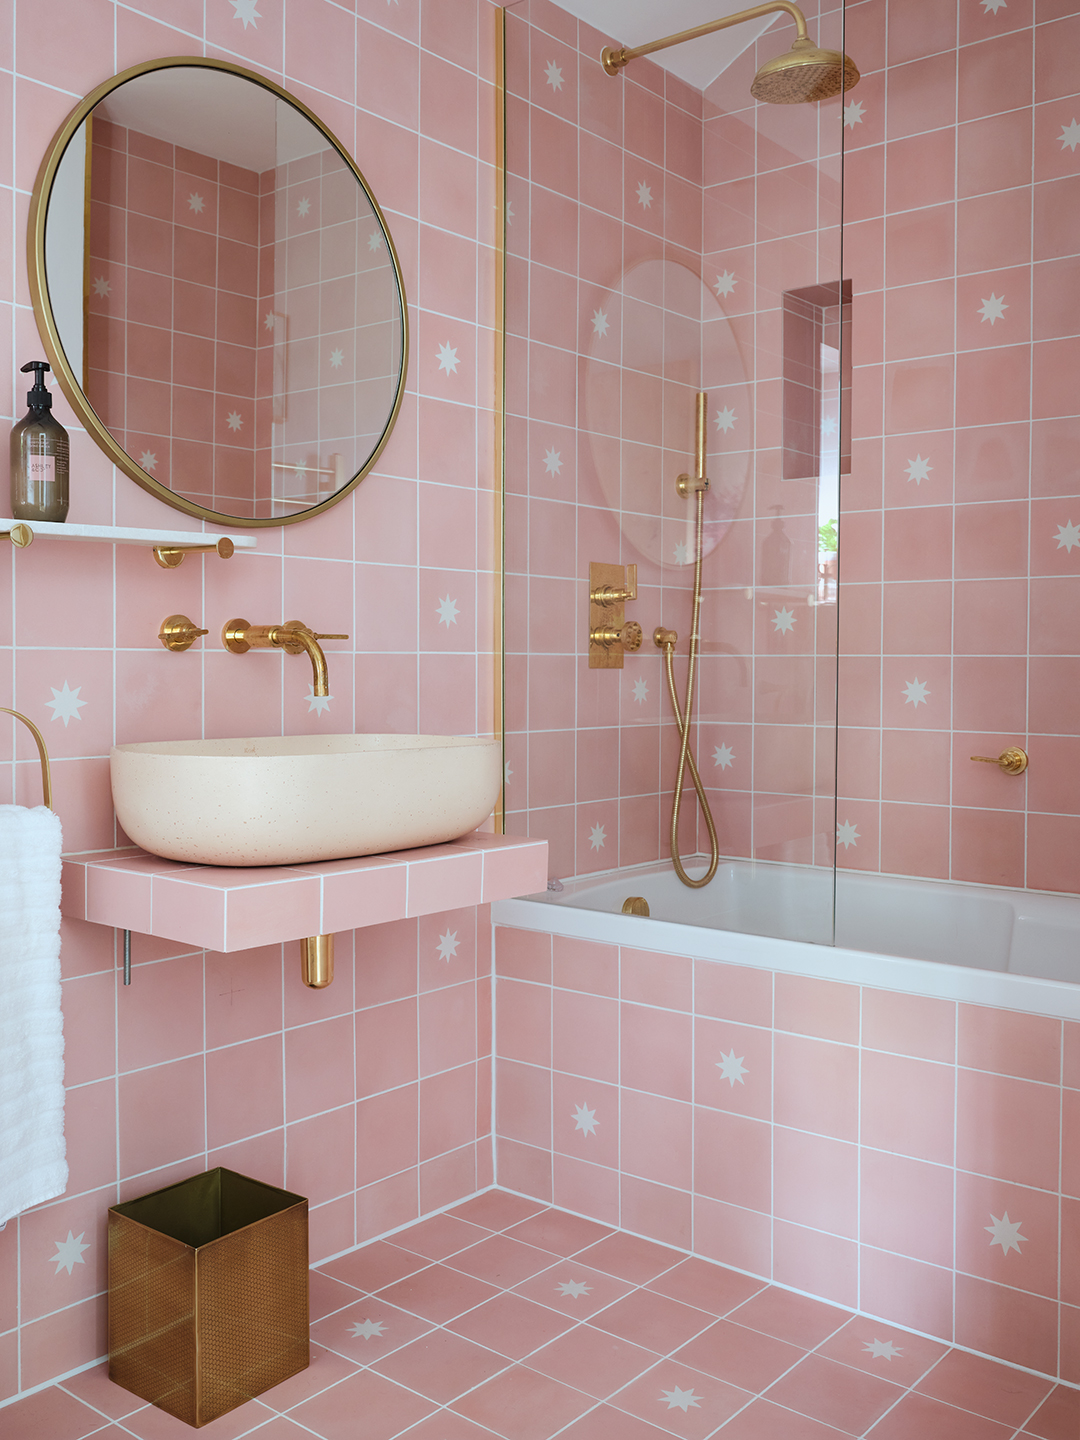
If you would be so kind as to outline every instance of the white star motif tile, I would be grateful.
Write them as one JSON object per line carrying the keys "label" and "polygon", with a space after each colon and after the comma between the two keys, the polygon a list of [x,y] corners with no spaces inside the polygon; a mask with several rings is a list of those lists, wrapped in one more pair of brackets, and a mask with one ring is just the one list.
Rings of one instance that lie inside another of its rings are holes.
{"label": "white star motif tile", "polygon": [[372,231],[368,237],[367,246],[370,252],[376,252],[382,247],[382,238],[378,231]]}
{"label": "white star motif tile", "polygon": [[256,6],[257,0],[230,0],[235,12],[233,19],[242,20],[245,32],[249,25],[257,29],[256,20],[261,18],[261,12],[257,11]]}
{"label": "white star motif tile", "polygon": [[895,1346],[891,1340],[881,1341],[876,1339],[863,1343],[863,1349],[875,1359],[883,1358],[890,1361],[895,1357],[904,1354],[903,1350]]}
{"label": "white star motif tile", "polygon": [[504,772],[504,784],[509,785],[512,779],[514,773],[508,759],[505,763]]}
{"label": "white star motif tile", "polygon": [[660,1404],[666,1401],[668,1409],[680,1408],[686,1414],[690,1407],[700,1407],[700,1400],[696,1396],[692,1387],[686,1391],[676,1385],[671,1391],[664,1391],[659,1398]]}
{"label": "white star motif tile", "polygon": [[679,565],[685,565],[689,563],[690,559],[690,548],[688,543],[684,542],[676,542],[673,553],[674,557],[674,562]]}
{"label": "white star motif tile", "polygon": [[298,201],[297,208],[297,213],[299,218],[305,218],[310,214],[311,208],[311,200],[307,197],[303,197]]}
{"label": "white star motif tile", "polygon": [[195,192],[189,193],[188,204],[189,208],[196,214],[201,214],[205,207],[205,202],[203,197]]}
{"label": "white star motif tile", "polygon": [[638,203],[645,209],[651,208],[652,202],[652,194],[651,189],[644,180],[637,186],[637,195]]}
{"label": "white star motif tile", "polygon": [[513,203],[511,201],[507,201],[506,206],[506,222],[508,226],[512,225],[515,214],[513,207]]}
{"label": "white star motif tile", "polygon": [[456,932],[448,930],[440,936],[437,948],[439,954],[444,961],[448,963],[452,958],[456,957],[460,943]]}
{"label": "white star motif tile", "polygon": [[985,13],[991,13],[996,16],[999,10],[1007,8],[1007,0],[981,0],[982,5]]}
{"label": "white star motif tile", "polygon": [[80,709],[89,702],[80,699],[81,685],[73,690],[69,688],[68,682],[65,678],[62,691],[51,687],[53,699],[45,703],[53,712],[52,720],[62,720],[66,729],[70,720],[81,720]]}
{"label": "white star motif tile", "polygon": [[343,364],[344,356],[342,349],[337,346],[330,354],[329,358],[330,364],[332,368],[341,368]]}
{"label": "white star motif tile", "polygon": [[590,849],[597,850],[604,848],[606,840],[606,832],[605,827],[601,824],[597,824],[592,827],[590,834]]}
{"label": "white star motif tile", "polygon": [[1059,138],[1062,149],[1068,148],[1074,154],[1080,141],[1080,125],[1074,117],[1068,126],[1062,126],[1062,132]]}
{"label": "white star motif tile", "polygon": [[456,373],[460,362],[458,356],[456,348],[451,347],[449,343],[445,343],[439,348],[438,355],[439,364],[438,368],[448,375]]}
{"label": "white star motif tile", "polygon": [[108,297],[111,292],[111,283],[104,277],[96,277],[93,282],[93,290],[95,295],[100,298]]}
{"label": "white star motif tile", "polygon": [[983,1227],[992,1237],[989,1243],[991,1248],[996,1245],[1001,1247],[1003,1255],[1007,1255],[1012,1249],[1021,1255],[1020,1242],[1027,1243],[1028,1238],[1019,1233],[1022,1222],[1011,1222],[1007,1209],[999,1219],[991,1213],[991,1225]]}
{"label": "white star motif tile", "polygon": [[906,467],[907,479],[920,485],[923,480],[928,479],[932,466],[929,459],[918,455],[913,459],[909,460]]}
{"label": "white star motif tile", "polygon": [[74,1237],[72,1231],[69,1229],[66,1241],[53,1241],[56,1246],[56,1253],[49,1258],[49,1263],[55,1262],[56,1266],[55,1274],[59,1274],[62,1268],[71,1276],[74,1264],[86,1264],[82,1254],[91,1246],[87,1243],[83,1243],[85,1231],[80,1233],[79,1237]]}
{"label": "white star motif tile", "polygon": [[647,681],[643,678],[639,678],[634,682],[633,691],[633,698],[636,704],[641,704],[647,699],[648,693],[648,686]]}
{"label": "white star motif tile", "polygon": [[1069,554],[1075,546],[1080,544],[1080,526],[1074,525],[1070,519],[1065,524],[1057,526],[1057,548],[1065,548]]}
{"label": "white star motif tile", "polygon": [[544,465],[549,475],[554,476],[560,474],[563,464],[561,453],[550,447],[546,453],[544,461]]}
{"label": "white star motif tile", "polygon": [[982,301],[979,311],[983,322],[989,321],[992,327],[1000,319],[1004,319],[1004,313],[1008,306],[1003,296],[999,297],[993,291],[989,298]]}
{"label": "white star motif tile", "polygon": [[796,622],[796,616],[786,606],[775,612],[773,622],[775,632],[783,634],[792,631]]}
{"label": "white star motif tile", "polygon": [[267,312],[264,318],[264,328],[268,331],[273,331],[275,327],[275,317],[274,312]]}
{"label": "white star motif tile", "polygon": [[580,1105],[575,1108],[572,1117],[575,1121],[575,1131],[581,1131],[585,1136],[595,1135],[598,1122],[595,1117],[596,1112],[584,1105]]}
{"label": "white star motif tile", "polygon": [[927,703],[930,692],[927,682],[921,681],[917,677],[906,683],[904,687],[905,699],[905,704],[911,703],[916,710],[920,704]]}
{"label": "white star motif tile", "polygon": [[147,450],[140,455],[139,462],[141,467],[151,473],[156,469],[158,461],[155,453]]}
{"label": "white star motif tile", "polygon": [[591,1293],[591,1287],[583,1282],[569,1281],[560,1283],[556,1287],[557,1293],[570,1298],[579,1298],[584,1295]]}
{"label": "white star motif tile", "polygon": [[733,750],[725,743],[714,748],[714,765],[723,770],[731,767],[735,758]]}
{"label": "white star motif tile", "polygon": [[366,1320],[362,1322],[354,1323],[350,1328],[350,1332],[354,1337],[366,1339],[382,1336],[386,1328],[385,1323]]}
{"label": "white star motif tile", "polygon": [[597,336],[602,338],[607,335],[609,327],[609,321],[607,315],[603,311],[599,309],[593,312],[592,323],[594,332]]}
{"label": "white star motif tile", "polygon": [[309,682],[309,692],[306,698],[308,703],[309,713],[322,714],[327,711],[334,697],[330,695],[322,696],[315,695],[313,683]]}
{"label": "white star motif tile", "polygon": [[564,83],[562,70],[553,60],[548,63],[546,70],[546,82],[555,92],[560,91]]}
{"label": "white star motif tile", "polygon": [[744,1057],[736,1057],[733,1046],[729,1053],[721,1052],[721,1059],[714,1064],[721,1070],[720,1078],[729,1082],[730,1087],[734,1089],[735,1084],[745,1084],[745,1076],[750,1072],[744,1063]]}
{"label": "white star motif tile", "polygon": [[732,430],[738,417],[734,411],[729,407],[724,407],[724,409],[716,411],[715,423],[717,430],[722,431],[726,433]]}
{"label": "white star motif tile", "polygon": [[726,270],[718,275],[713,287],[719,297],[730,295],[734,290],[739,282],[733,272]]}
{"label": "white star motif tile", "polygon": [[243,423],[242,417],[238,411],[234,410],[228,414],[226,421],[227,425],[230,430],[235,432],[241,430]]}
{"label": "white star motif tile", "polygon": [[860,836],[854,823],[846,821],[837,825],[837,843],[843,845],[846,849],[856,845]]}
{"label": "white star motif tile", "polygon": [[456,601],[449,596],[440,600],[437,607],[439,614],[439,623],[444,624],[448,627],[452,624],[456,624],[459,611]]}
{"label": "white star motif tile", "polygon": [[859,101],[852,101],[843,108],[844,117],[843,122],[845,128],[852,128],[856,125],[862,123],[865,112],[865,106]]}

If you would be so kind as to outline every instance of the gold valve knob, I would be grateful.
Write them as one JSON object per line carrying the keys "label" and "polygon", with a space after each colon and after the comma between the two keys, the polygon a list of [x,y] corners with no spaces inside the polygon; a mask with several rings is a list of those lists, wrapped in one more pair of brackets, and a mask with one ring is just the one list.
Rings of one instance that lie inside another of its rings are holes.
{"label": "gold valve knob", "polygon": [[166,649],[175,652],[185,651],[191,647],[196,638],[208,634],[208,630],[199,628],[184,614],[175,614],[166,618],[162,623],[158,636],[159,640]]}
{"label": "gold valve knob", "polygon": [[590,641],[605,648],[620,643],[626,651],[635,651],[640,648],[643,636],[642,628],[637,622],[629,621],[619,628],[610,626],[594,628],[590,632]]}
{"label": "gold valve knob", "polygon": [[1024,772],[1028,766],[1029,761],[1026,752],[1018,747],[1010,747],[1002,752],[998,757],[970,756],[971,760],[998,765],[1005,774],[1018,775]]}
{"label": "gold valve knob", "polygon": [[593,604],[603,607],[609,607],[637,599],[637,564],[627,564],[626,569],[626,585],[622,588],[606,584],[600,585],[590,590],[590,599]]}

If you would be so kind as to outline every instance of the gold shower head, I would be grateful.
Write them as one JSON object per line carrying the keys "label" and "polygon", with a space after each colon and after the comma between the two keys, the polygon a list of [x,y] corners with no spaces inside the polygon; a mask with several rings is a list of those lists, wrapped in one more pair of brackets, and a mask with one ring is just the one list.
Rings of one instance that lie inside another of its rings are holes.
{"label": "gold shower head", "polygon": [[768,62],[759,69],[750,91],[758,101],[782,104],[815,102],[832,97],[852,88],[860,79],[859,71],[850,58],[840,52],[818,49],[808,37],[805,17],[793,0],[768,0],[762,4],[642,46],[617,49],[605,46],[600,59],[607,73],[613,75],[634,58],[778,11],[787,12],[797,25],[797,37],[790,51]]}
{"label": "gold shower head", "polygon": [[765,63],[758,71],[751,88],[751,94],[759,101],[777,104],[816,102],[835,96],[854,87],[860,79],[859,71],[851,59],[841,52],[817,48],[809,38],[797,38],[789,51]]}

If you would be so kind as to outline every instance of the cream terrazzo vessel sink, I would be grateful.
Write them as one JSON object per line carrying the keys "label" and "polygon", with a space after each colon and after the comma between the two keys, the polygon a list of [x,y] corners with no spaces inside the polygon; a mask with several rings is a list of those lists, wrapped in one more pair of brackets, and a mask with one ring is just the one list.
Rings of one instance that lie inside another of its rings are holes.
{"label": "cream terrazzo vessel sink", "polygon": [[153,854],[177,861],[228,866],[266,866],[311,863],[443,843],[472,831],[491,815],[501,784],[501,745],[495,740],[474,737],[371,734],[251,738],[131,743],[112,748],[110,762],[113,798],[118,820],[131,841]]}

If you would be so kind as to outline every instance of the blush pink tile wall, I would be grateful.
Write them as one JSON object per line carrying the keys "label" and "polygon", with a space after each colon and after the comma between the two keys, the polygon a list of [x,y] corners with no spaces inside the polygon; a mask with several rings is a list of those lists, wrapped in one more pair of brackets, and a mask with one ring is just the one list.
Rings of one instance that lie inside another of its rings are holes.
{"label": "blush pink tile wall", "polygon": [[95,117],[92,136],[87,350],[98,361],[88,369],[87,394],[102,422],[152,477],[208,508],[249,517],[268,512],[253,508],[257,322],[255,298],[259,271],[259,175]]}
{"label": "blush pink tile wall", "polygon": [[[857,828],[858,840],[841,851],[845,866],[1073,892],[1080,890],[1080,712],[1077,707],[1078,645],[1072,621],[1080,596],[1077,373],[1080,362],[1080,148],[1080,73],[1073,62],[1080,33],[1080,10],[1069,0],[1039,0],[1019,6],[860,0],[847,6],[847,39],[865,77],[845,108],[844,271],[854,284],[853,474],[844,487],[841,624],[839,821]],[[1015,745],[1028,749],[1032,766],[1022,780],[969,760]]]}
{"label": "blush pink tile wall", "polygon": [[[511,172],[508,522],[510,807],[551,842],[554,873],[584,873],[666,854],[674,729],[650,632],[659,620],[687,637],[687,567],[679,574],[671,480],[688,455],[684,397],[697,378],[657,374],[682,315],[619,284],[644,261],[696,269],[712,297],[702,308],[701,382],[710,390],[710,469],[733,496],[725,514],[718,494],[706,568],[698,750],[725,854],[839,863],[852,868],[1073,892],[1080,889],[1078,650],[1069,624],[1080,579],[1076,294],[1080,99],[1073,53],[1080,13],[1070,0],[1012,6],[975,0],[862,0],[808,15],[823,44],[846,45],[864,75],[856,91],[819,107],[755,106],[746,93],[756,64],[782,45],[783,20],[700,96],[644,60],[609,81],[595,62],[603,39],[544,0],[508,7]],[[782,479],[781,294],[843,278],[853,285],[852,473],[842,479],[841,605],[818,605],[815,483]],[[638,561],[642,597],[631,609],[647,640],[622,672],[587,671],[583,592],[590,559]],[[968,759],[1019,744],[1030,751],[1031,771],[1020,780]],[[593,424],[602,346],[623,364],[603,377],[618,429]],[[687,195],[701,185],[701,249],[688,242]],[[838,685],[839,770],[832,749]],[[839,676],[835,662],[837,608],[842,622]],[[696,838],[688,805],[684,849]]]}
{"label": "blush pink tile wall", "polygon": [[496,926],[498,1184],[815,1296],[1075,1384],[1080,1383],[1080,1173],[1073,1136],[1080,1113],[1080,1025],[1044,1017]]}
{"label": "blush pink tile wall", "polygon": [[[118,840],[107,779],[110,744],[149,738],[353,731],[491,732],[493,724],[493,477],[494,7],[486,0],[386,1],[266,0],[245,8],[220,0],[54,0],[46,34],[32,0],[14,0],[0,24],[0,93],[13,125],[0,167],[5,244],[0,323],[10,335],[0,373],[8,424],[25,411],[26,378],[12,368],[42,353],[29,300],[23,244],[30,192],[48,140],[77,100],[107,76],[148,58],[186,53],[235,60],[283,84],[323,118],[354,155],[383,205],[404,266],[413,340],[408,390],[395,432],[374,473],[335,510],[298,526],[257,532],[258,551],[162,571],[147,550],[37,539],[29,550],[0,552],[0,700],[38,722],[52,751],[54,796],[69,852],[111,848]],[[312,1198],[312,1257],[327,1255],[466,1195],[490,1181],[488,912],[472,908],[338,936],[338,977],[325,992],[303,989],[293,945],[224,956],[134,937],[134,984],[118,985],[115,931],[65,922],[62,951],[71,1179],[65,1196],[10,1223],[0,1235],[0,1400],[83,1365],[104,1352],[104,1222],[107,1205],[218,1162],[291,1186]],[[57,394],[56,412],[72,433],[71,521],[197,530],[199,526],[114,473]],[[354,638],[327,644],[332,702],[322,715],[309,706],[310,666],[266,653],[230,656],[217,640],[223,622],[239,614],[259,623],[292,618]],[[3,730],[0,799],[39,804],[39,770],[15,723]],[[155,639],[162,619],[182,610],[211,633],[184,655],[168,654]]]}

